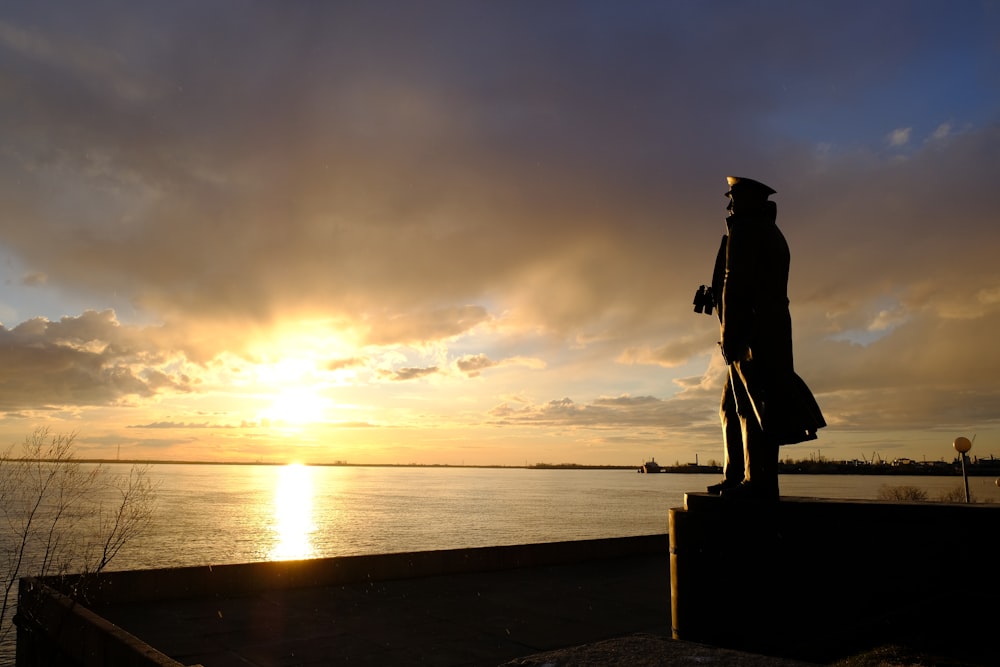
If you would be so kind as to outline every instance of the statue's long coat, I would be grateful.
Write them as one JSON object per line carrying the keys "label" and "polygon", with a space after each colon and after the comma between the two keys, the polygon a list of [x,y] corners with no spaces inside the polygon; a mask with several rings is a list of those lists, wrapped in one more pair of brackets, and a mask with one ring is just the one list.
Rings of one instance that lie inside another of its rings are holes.
{"label": "statue's long coat", "polygon": [[713,290],[721,323],[723,352],[730,367],[731,382],[743,384],[753,406],[738,406],[741,413],[755,416],[765,435],[783,445],[815,439],[817,430],[827,424],[810,390],[793,369],[792,336],[787,289],[790,255],[787,242],[775,223],[777,209],[771,201],[769,205],[761,215],[746,216],[732,215],[727,219],[729,234],[723,237],[713,277]]}

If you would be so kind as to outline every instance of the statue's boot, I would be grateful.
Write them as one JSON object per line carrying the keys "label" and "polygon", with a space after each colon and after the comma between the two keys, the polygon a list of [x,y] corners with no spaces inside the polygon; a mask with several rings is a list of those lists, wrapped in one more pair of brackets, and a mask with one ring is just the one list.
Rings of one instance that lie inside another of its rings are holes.
{"label": "statue's boot", "polygon": [[779,498],[779,492],[777,484],[770,484],[746,480],[736,486],[722,489],[720,496],[725,499],[731,500],[772,501],[777,501]]}
{"label": "statue's boot", "polygon": [[746,478],[736,487],[722,489],[721,496],[731,499],[777,500],[779,496],[778,473],[778,445],[774,440],[765,436],[752,420],[747,420],[747,446],[745,450],[746,470]]}
{"label": "statue's boot", "polygon": [[742,483],[743,479],[734,480],[724,479],[716,484],[711,485],[707,487],[707,493],[714,495],[720,495],[725,491],[739,487]]}
{"label": "statue's boot", "polygon": [[706,491],[710,494],[717,495],[728,489],[732,489],[739,486],[744,480],[746,476],[744,443],[743,424],[737,413],[731,385],[727,380],[720,409],[723,435],[723,478],[719,483],[708,486]]}

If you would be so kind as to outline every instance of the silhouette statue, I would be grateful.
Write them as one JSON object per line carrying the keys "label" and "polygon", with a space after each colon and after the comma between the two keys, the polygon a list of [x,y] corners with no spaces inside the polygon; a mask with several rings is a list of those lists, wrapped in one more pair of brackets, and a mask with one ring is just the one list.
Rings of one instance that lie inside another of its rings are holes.
{"label": "silhouette statue", "polygon": [[768,199],[775,191],[762,183],[742,177],[729,177],[727,232],[721,239],[711,286],[701,286],[694,297],[695,311],[710,314],[716,308],[721,325],[721,350],[729,370],[720,409],[723,430],[724,452],[723,481],[708,488],[708,492],[728,498],[771,500],[778,499],[778,447],[815,439],[817,430],[827,425],[809,388],[793,369],[791,322],[787,290],[790,255],[785,238],[776,225],[776,204]]}

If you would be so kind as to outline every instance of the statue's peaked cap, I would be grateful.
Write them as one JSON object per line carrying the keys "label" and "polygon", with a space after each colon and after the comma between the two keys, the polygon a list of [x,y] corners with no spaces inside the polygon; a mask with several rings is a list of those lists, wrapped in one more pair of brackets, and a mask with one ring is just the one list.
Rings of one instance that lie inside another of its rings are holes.
{"label": "statue's peaked cap", "polygon": [[771,195],[777,193],[774,189],[758,181],[752,179],[741,177],[727,176],[727,181],[730,189],[724,196],[731,196],[737,192],[752,196],[757,196],[765,199]]}

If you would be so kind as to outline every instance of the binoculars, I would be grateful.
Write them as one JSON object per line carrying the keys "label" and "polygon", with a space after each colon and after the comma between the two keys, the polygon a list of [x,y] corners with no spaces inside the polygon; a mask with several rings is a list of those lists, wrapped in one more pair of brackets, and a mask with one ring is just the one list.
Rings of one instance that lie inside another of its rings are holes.
{"label": "binoculars", "polygon": [[703,313],[707,315],[711,315],[715,306],[715,300],[711,286],[701,285],[696,292],[693,300],[694,308],[694,312],[699,313]]}

